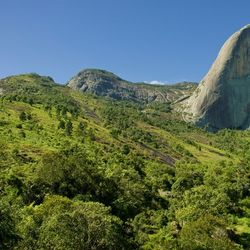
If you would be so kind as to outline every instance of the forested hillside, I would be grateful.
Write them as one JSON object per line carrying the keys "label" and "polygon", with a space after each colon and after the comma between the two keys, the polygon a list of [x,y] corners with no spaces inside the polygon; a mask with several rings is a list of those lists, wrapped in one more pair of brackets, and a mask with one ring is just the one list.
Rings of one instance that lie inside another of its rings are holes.
{"label": "forested hillside", "polygon": [[226,130],[211,133],[182,121],[181,116],[173,108],[173,103],[140,103],[129,101],[118,101],[73,90],[68,87],[56,84],[51,77],[42,77],[36,74],[27,74],[5,78],[0,83],[0,249],[56,249],[61,250],[100,249],[162,249],[191,250],[209,249],[213,250],[250,249],[250,131]]}

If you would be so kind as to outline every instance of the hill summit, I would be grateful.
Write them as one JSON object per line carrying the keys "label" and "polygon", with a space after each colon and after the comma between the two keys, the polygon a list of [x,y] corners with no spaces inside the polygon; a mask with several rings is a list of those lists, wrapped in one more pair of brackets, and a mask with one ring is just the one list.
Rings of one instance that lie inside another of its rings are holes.
{"label": "hill summit", "polygon": [[110,72],[104,70],[96,69],[86,69],[81,71],[70,80],[66,85],[73,89],[91,93],[100,96],[104,96],[109,97],[113,99],[120,100],[128,100],[138,102],[143,102],[147,103],[154,102],[172,102],[177,100],[181,98],[190,96],[191,94],[197,86],[195,83],[184,82],[172,85],[152,85],[144,83],[134,83],[124,80],[118,76]]}
{"label": "hill summit", "polygon": [[198,87],[186,103],[186,110],[188,114],[186,118],[201,126],[206,126],[212,130],[217,130],[223,128],[231,128],[246,129],[250,127],[250,25],[247,25],[232,35],[225,43],[221,49],[217,58],[206,75],[200,83]]}

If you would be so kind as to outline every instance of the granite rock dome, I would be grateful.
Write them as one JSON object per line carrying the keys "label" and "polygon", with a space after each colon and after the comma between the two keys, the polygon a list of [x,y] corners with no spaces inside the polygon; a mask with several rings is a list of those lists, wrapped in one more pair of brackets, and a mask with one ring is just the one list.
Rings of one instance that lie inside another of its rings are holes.
{"label": "granite rock dome", "polygon": [[203,78],[198,87],[187,101],[185,107],[185,118],[192,121],[199,126],[205,126],[212,130],[216,130],[224,128],[229,128],[246,129],[250,127],[250,25],[247,25],[232,35],[225,43],[219,52],[218,56],[205,77]]}

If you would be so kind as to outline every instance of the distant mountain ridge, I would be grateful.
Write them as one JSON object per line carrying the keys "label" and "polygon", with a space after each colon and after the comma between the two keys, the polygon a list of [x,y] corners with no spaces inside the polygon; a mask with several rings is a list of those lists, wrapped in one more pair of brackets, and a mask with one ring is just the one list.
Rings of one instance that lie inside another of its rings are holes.
{"label": "distant mountain ridge", "polygon": [[105,70],[95,69],[86,69],[81,71],[65,84],[71,88],[75,90],[79,90],[83,92],[88,92],[100,96],[104,96],[112,98],[118,100],[127,100],[139,102],[162,102],[160,103],[169,102],[175,102],[181,99],[189,97],[197,87],[197,84],[193,82],[184,82],[171,85],[154,85],[141,82],[142,83],[135,83],[127,81],[112,73]]}

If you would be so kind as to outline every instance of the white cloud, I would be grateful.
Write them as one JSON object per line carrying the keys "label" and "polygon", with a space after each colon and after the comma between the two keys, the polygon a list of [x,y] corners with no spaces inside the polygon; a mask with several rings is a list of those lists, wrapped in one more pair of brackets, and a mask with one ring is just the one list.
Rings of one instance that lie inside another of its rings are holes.
{"label": "white cloud", "polygon": [[144,83],[155,85],[172,85],[176,83],[179,83],[187,81],[185,78],[178,78],[180,79],[176,79],[171,81],[160,81],[156,80],[148,81],[144,81]]}
{"label": "white cloud", "polygon": [[145,81],[145,83],[155,85],[165,85],[169,83],[166,82],[155,80],[152,81]]}

